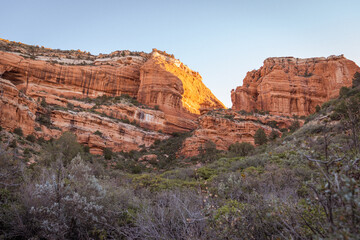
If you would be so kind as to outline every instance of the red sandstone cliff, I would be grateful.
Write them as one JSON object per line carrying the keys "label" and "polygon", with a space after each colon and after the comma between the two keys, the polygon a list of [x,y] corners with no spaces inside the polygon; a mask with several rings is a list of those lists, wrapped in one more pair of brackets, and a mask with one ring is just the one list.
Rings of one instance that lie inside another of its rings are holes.
{"label": "red sandstone cliff", "polygon": [[[31,134],[47,139],[60,137],[63,131],[70,131],[75,133],[79,142],[89,146],[93,154],[100,154],[104,148],[110,148],[116,151],[122,151],[139,150],[141,145],[147,147],[153,144],[155,140],[162,140],[168,138],[169,135],[145,129],[143,127],[149,126],[149,129],[156,130],[161,127],[165,120],[162,112],[152,110],[142,109],[124,104],[116,104],[91,111],[93,104],[87,104],[74,100],[69,100],[74,105],[74,109],[68,109],[63,106],[69,101],[64,98],[58,98],[51,102],[49,102],[49,106],[43,107],[41,103],[26,95],[17,89],[15,85],[8,80],[0,79],[0,120],[1,126],[8,130],[13,130],[18,127],[22,128],[25,135]],[[118,121],[123,118],[120,114],[125,114],[128,120],[135,121],[137,126]],[[108,111],[118,114],[116,119],[114,114],[112,117]],[[95,134],[98,130],[99,134]]]}
{"label": "red sandstone cliff", "polygon": [[[197,125],[196,120],[201,108],[205,107],[209,109],[224,108],[223,104],[219,101],[203,83],[200,75],[194,72],[177,60],[163,52],[155,51],[151,54],[126,51],[118,51],[107,55],[103,54],[96,56],[80,51],[64,51],[41,48],[0,40],[0,89],[2,93],[0,97],[0,125],[9,130],[19,127],[23,128],[25,134],[34,134],[39,137],[51,138],[59,136],[62,131],[73,131],[77,135],[79,142],[90,145],[92,153],[100,153],[104,147],[109,147],[116,151],[126,151],[139,149],[140,145],[149,146],[156,140],[160,140],[169,137],[166,133],[194,130]],[[83,99],[92,99],[104,95],[116,97],[125,94],[141,102],[156,109],[135,105],[130,102],[108,102],[99,106],[93,102],[85,103]],[[102,136],[94,135],[95,130],[101,131]],[[40,105],[41,100],[46,103],[46,107]],[[76,106],[74,110],[67,106]]]}
{"label": "red sandstone cliff", "polygon": [[360,68],[352,61],[347,59],[342,56],[331,56],[327,58],[314,58],[302,59],[290,57],[274,58],[269,58],[264,61],[264,65],[258,70],[254,70],[248,73],[243,81],[243,86],[239,87],[231,91],[231,96],[234,110],[244,110],[249,112],[256,109],[270,112],[275,115],[292,115],[305,116],[314,112],[316,105],[320,105],[330,99],[338,96],[339,90],[342,86],[350,86],[355,72],[360,71]]}
{"label": "red sandstone cliff", "polygon": [[[15,53],[4,52],[0,51],[0,74],[3,78],[11,81],[26,94],[30,96],[36,95],[36,93],[42,91],[46,92],[50,95],[63,95],[67,97],[94,97],[105,94],[114,95],[128,94],[131,96],[136,96],[140,83],[140,68],[146,59],[141,57],[129,57],[128,64],[123,64],[115,60],[105,65],[105,61],[95,61],[91,63],[92,65],[85,66],[77,65],[61,65],[58,63],[66,62],[66,59],[59,59],[57,63],[40,60],[33,60],[19,55]],[[43,59],[41,56],[39,59]]]}
{"label": "red sandstone cliff", "polygon": [[[213,141],[219,149],[224,150],[237,141],[254,143],[253,135],[258,128],[263,128],[267,134],[278,129],[270,127],[269,121],[276,121],[279,128],[287,128],[294,120],[279,115],[307,115],[312,112],[316,106],[337,95],[341,86],[350,86],[353,74],[360,69],[356,64],[342,56],[337,57],[304,59],[286,58],[269,58],[264,61],[264,66],[247,74],[243,86],[232,92],[233,110],[206,111],[225,108],[222,104],[202,82],[201,76],[167,53],[155,50],[150,54],[126,51],[117,51],[113,53],[95,56],[85,52],[52,50],[19,44],[9,44],[0,40],[0,97],[0,125],[8,130],[21,127],[24,133],[46,138],[57,137],[64,131],[71,131],[75,133],[80,143],[89,145],[92,153],[100,153],[106,147],[111,148],[115,151],[139,150],[142,146],[148,147],[156,141],[169,138],[169,133],[194,130],[190,137],[186,139],[179,154],[186,156],[195,156],[206,141]],[[256,109],[270,112],[265,116],[257,114],[251,115],[239,113],[235,110],[245,110],[249,112]],[[96,98],[105,95],[113,97]]]}
{"label": "red sandstone cliff", "polygon": [[182,119],[177,123],[178,127],[173,131],[180,131],[183,129],[191,130],[197,127],[195,121],[202,108],[211,109],[223,109],[225,107],[211,92],[203,83],[200,75],[190,69],[178,60],[162,54],[157,51],[153,51],[150,58],[140,69],[140,85],[137,98],[140,102],[153,107],[157,107],[163,111],[169,122],[178,122],[174,119]]}
{"label": "red sandstone cliff", "polygon": [[178,60],[161,54],[154,50],[149,60],[141,67],[140,82],[141,82],[138,97],[139,101],[148,105],[153,106],[157,105],[166,112],[178,114],[180,112],[187,112],[195,114],[200,114],[200,108],[217,109],[223,109],[225,107],[211,92],[202,82],[202,78],[198,72],[194,72]]}
{"label": "red sandstone cliff", "polygon": [[[200,147],[204,148],[206,142],[211,141],[216,144],[216,148],[220,150],[227,150],[231,144],[238,142],[246,142],[254,144],[254,136],[256,131],[261,127],[268,136],[273,131],[277,132],[281,136],[280,128],[289,128],[294,121],[298,121],[302,125],[304,121],[302,120],[297,120],[287,117],[276,116],[267,114],[263,115],[257,114],[244,114],[231,110],[224,110],[220,111],[215,111],[202,115],[199,119],[199,124],[196,130],[192,132],[191,136],[184,141],[183,146],[179,153],[179,155],[190,157],[198,155]],[[272,122],[277,124],[277,128],[272,127]]]}

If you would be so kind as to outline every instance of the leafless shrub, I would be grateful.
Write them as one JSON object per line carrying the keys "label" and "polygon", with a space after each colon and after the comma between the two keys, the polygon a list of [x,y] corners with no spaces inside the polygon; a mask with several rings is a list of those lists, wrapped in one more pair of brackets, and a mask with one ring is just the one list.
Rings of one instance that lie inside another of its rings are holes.
{"label": "leafless shrub", "polygon": [[206,239],[206,224],[207,218],[205,215],[203,198],[195,192],[189,191],[167,191],[158,194],[152,201],[147,202],[138,213],[136,217],[136,225],[138,229],[140,238],[143,239]]}

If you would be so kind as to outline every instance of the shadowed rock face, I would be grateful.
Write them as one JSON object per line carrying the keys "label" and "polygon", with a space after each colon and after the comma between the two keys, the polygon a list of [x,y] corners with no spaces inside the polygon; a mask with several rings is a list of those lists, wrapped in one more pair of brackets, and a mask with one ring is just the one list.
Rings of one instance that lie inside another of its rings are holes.
{"label": "shadowed rock face", "polygon": [[[220,150],[227,150],[231,144],[245,142],[250,143],[254,145],[254,135],[259,128],[263,129],[265,133],[269,136],[272,131],[277,132],[281,136],[280,128],[288,128],[294,121],[298,121],[301,126],[304,121],[299,119],[295,119],[287,117],[276,116],[267,114],[263,115],[257,114],[244,114],[231,110],[224,110],[222,111],[210,112],[199,117],[199,125],[192,133],[190,137],[185,140],[179,154],[180,155],[189,157],[198,155],[200,147],[204,148],[206,142],[211,141],[216,144],[216,148]],[[277,122],[277,128],[273,128],[270,124],[272,122]]]}
{"label": "shadowed rock face", "polygon": [[27,59],[16,54],[0,51],[0,74],[2,74],[2,78],[7,79],[14,83],[18,88],[23,90],[26,95],[32,95],[40,91],[44,91],[49,94],[62,95],[69,97],[96,97],[104,94],[115,95],[128,94],[131,96],[136,96],[140,82],[140,66],[145,62],[144,58],[138,57],[136,61],[132,58],[129,64],[120,64],[114,60],[112,64],[105,65],[103,61],[99,63],[95,61],[94,66],[73,66],[56,64],[43,61]]}
{"label": "shadowed rock face", "polygon": [[[149,129],[158,130],[162,128],[165,120],[162,112],[158,111],[143,109],[122,104],[118,104],[97,109],[100,112],[89,112],[93,105],[80,102],[72,99],[71,102],[75,107],[79,106],[83,111],[74,111],[66,109],[53,109],[50,111],[40,105],[40,103],[22,93],[8,80],[0,79],[0,118],[1,126],[9,130],[13,130],[18,127],[22,128],[24,135],[33,134],[37,137],[42,137],[47,139],[60,137],[63,131],[70,131],[76,134],[78,141],[89,146],[93,154],[101,154],[103,148],[110,148],[116,151],[122,151],[139,150],[141,145],[147,147],[153,144],[155,140],[163,140],[169,137],[169,135],[145,129],[143,127],[149,126]],[[110,117],[110,112],[115,112],[121,120],[125,115],[129,120],[137,122],[138,126],[127,124]],[[66,104],[68,100],[64,98],[57,98],[47,104],[60,107]],[[39,118],[48,118],[48,125],[40,124]],[[102,134],[93,134],[97,131]]]}
{"label": "shadowed rock face", "polygon": [[248,73],[243,81],[243,86],[239,87],[231,91],[231,96],[234,110],[254,111],[256,109],[270,112],[275,115],[292,115],[305,116],[314,112],[316,105],[320,105],[330,99],[338,96],[339,90],[342,86],[351,86],[353,76],[355,72],[360,71],[360,69],[354,62],[347,59],[342,56],[331,56],[327,58],[316,58],[300,59],[291,57],[275,58],[269,58],[264,61],[264,65],[258,70],[254,70]]}

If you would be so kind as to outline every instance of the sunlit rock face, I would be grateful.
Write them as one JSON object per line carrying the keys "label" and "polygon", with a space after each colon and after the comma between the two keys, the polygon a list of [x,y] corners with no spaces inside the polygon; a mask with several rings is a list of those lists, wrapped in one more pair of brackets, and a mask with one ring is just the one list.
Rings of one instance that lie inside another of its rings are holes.
{"label": "sunlit rock face", "polygon": [[[122,151],[139,150],[141,146],[150,146],[154,141],[169,138],[168,133],[190,131],[197,127],[197,118],[201,108],[214,109],[224,107],[203,83],[199,74],[194,72],[180,62],[164,52],[155,51],[151,54],[139,52],[119,51],[106,55],[102,54],[95,56],[85,52],[77,51],[65,51],[42,48],[16,43],[7,42],[0,39],[0,88],[1,92],[0,101],[0,125],[8,130],[13,130],[18,127],[22,128],[25,134],[32,134],[47,139],[59,137],[63,131],[72,131],[77,135],[79,142],[89,145],[92,153],[100,153],[106,147],[111,148],[115,151]],[[100,96],[119,96],[125,94],[151,107],[143,105],[135,105],[128,102],[119,102],[97,106],[92,102],[85,102],[84,99],[93,99]],[[77,110],[69,109],[69,105],[74,106]],[[43,101],[47,103],[47,108],[42,105]],[[101,134],[93,135],[98,130]],[[40,122],[45,120],[46,124]]]}
{"label": "sunlit rock face", "polygon": [[153,51],[149,60],[141,67],[140,74],[140,85],[138,95],[138,100],[148,106],[157,107],[166,113],[168,120],[173,123],[174,131],[180,131],[184,129],[190,130],[196,128],[196,123],[188,120],[195,120],[200,112],[202,108],[213,109],[222,109],[226,107],[219,101],[203,83],[200,75],[190,69],[178,60],[166,55],[162,54],[155,50]]}
{"label": "sunlit rock face", "polygon": [[141,67],[140,86],[138,97],[139,101],[148,105],[153,106],[157,105],[166,112],[172,113],[187,112],[195,114],[200,114],[200,108],[223,109],[225,107],[211,92],[202,82],[202,78],[198,72],[194,72],[178,60],[161,54],[154,50],[149,60]]}
{"label": "sunlit rock face", "polygon": [[248,72],[243,82],[243,85],[231,91],[231,96],[233,105],[232,109],[238,110],[253,111],[256,109],[270,112],[275,115],[292,115],[305,116],[314,112],[316,106],[321,104],[330,99],[338,96],[339,90],[342,86],[351,86],[354,73],[360,70],[360,68],[352,61],[347,59],[342,55],[338,56],[331,56],[327,58],[312,58],[302,59],[290,57],[273,58],[269,58],[264,61],[264,65],[259,69]]}
{"label": "sunlit rock face", "polygon": [[[298,121],[301,126],[304,121],[299,119],[295,119],[287,117],[277,116],[266,114],[262,115],[258,114],[245,114],[232,110],[224,110],[222,111],[215,111],[202,115],[199,119],[199,124],[196,130],[193,131],[190,137],[185,140],[179,154],[180,155],[189,157],[198,155],[200,149],[205,147],[206,142],[211,141],[216,144],[216,148],[219,150],[227,150],[231,144],[245,142],[254,144],[254,135],[259,128],[263,129],[265,133],[269,136],[272,131],[277,132],[281,136],[280,128],[288,128],[294,121]],[[271,122],[277,124],[277,129],[271,126]]]}

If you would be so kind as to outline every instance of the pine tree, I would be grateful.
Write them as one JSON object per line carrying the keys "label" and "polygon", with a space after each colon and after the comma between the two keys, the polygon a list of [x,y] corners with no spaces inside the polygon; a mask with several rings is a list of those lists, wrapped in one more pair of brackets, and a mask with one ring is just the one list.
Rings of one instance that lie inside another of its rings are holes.
{"label": "pine tree", "polygon": [[266,135],[263,129],[261,128],[259,128],[256,132],[254,136],[255,144],[258,145],[262,145],[268,142],[266,141],[268,140]]}

